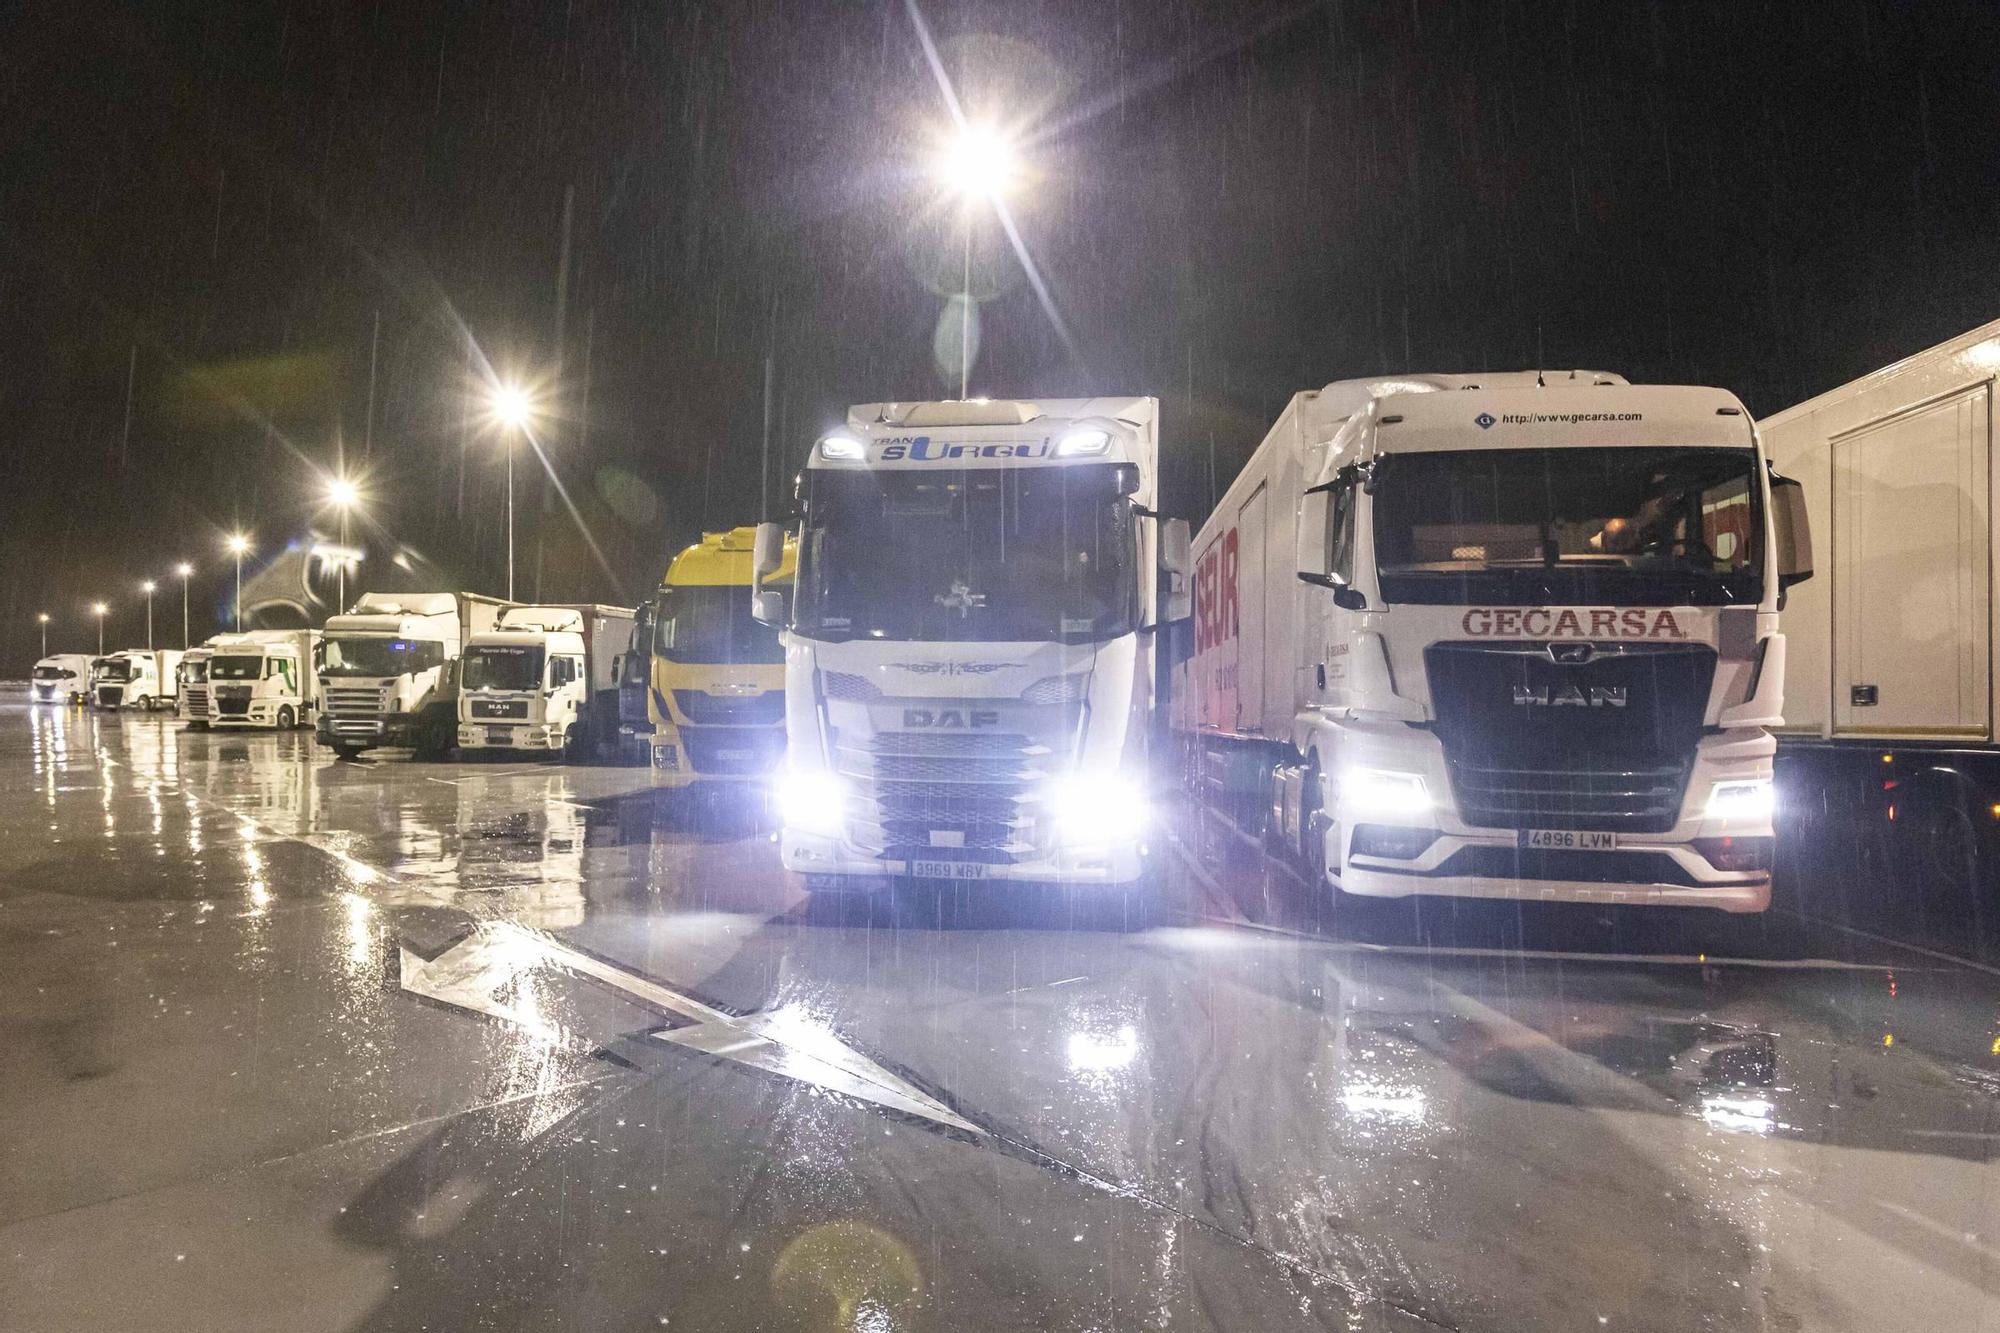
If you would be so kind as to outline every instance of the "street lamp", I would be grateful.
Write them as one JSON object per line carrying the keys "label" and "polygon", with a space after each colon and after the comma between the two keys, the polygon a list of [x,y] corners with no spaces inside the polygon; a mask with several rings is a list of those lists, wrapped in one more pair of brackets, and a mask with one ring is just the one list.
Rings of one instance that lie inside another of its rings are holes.
{"label": "street lamp", "polygon": [[109,609],[108,605],[100,601],[92,604],[92,611],[97,620],[98,638],[98,656],[103,656],[105,651],[104,642],[104,621]]}
{"label": "street lamp", "polygon": [[962,231],[962,276],[960,362],[960,399],[968,394],[971,292],[970,277],[973,226],[978,205],[984,202],[996,207],[1020,181],[1023,167],[1012,138],[990,125],[963,123],[941,152],[935,164],[935,177],[960,200]]}
{"label": "street lamp", "polygon": [[141,584],[142,590],[146,597],[147,617],[147,643],[149,652],[153,651],[154,647],[153,612],[153,598],[156,588],[156,583],[152,580],[146,580]]}
{"label": "street lamp", "polygon": [[37,614],[37,620],[40,626],[41,638],[41,657],[48,657],[48,625],[51,618],[47,612]]}
{"label": "street lamp", "polygon": [[535,414],[534,403],[526,391],[517,384],[497,383],[490,388],[487,406],[491,419],[503,432],[503,447],[506,453],[507,500],[506,505],[507,527],[507,600],[513,601],[515,593],[514,573],[515,553],[514,506],[514,436],[527,430]]}
{"label": "street lamp", "polygon": [[358,490],[353,482],[342,477],[335,477],[327,486],[326,499],[339,510],[339,542],[342,549],[339,557],[337,606],[340,611],[346,610],[345,577],[348,561],[347,551],[348,541],[348,514],[358,501]]}
{"label": "street lamp", "polygon": [[241,534],[234,534],[227,539],[226,548],[233,555],[235,563],[235,589],[234,624],[237,632],[241,633],[242,562],[244,554],[251,548],[248,536]]}
{"label": "street lamp", "polygon": [[183,585],[183,646],[185,651],[190,645],[190,631],[188,581],[193,571],[192,564],[182,561],[175,570]]}

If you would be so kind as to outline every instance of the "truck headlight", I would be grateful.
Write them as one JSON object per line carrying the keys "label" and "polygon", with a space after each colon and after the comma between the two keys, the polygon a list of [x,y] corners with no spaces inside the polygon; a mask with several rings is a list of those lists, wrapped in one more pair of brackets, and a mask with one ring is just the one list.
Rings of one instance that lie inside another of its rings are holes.
{"label": "truck headlight", "polygon": [[1052,782],[1043,797],[1059,840],[1068,844],[1130,843],[1143,835],[1148,819],[1148,804],[1144,790],[1136,780],[1118,773],[1074,774]]}
{"label": "truck headlight", "polygon": [[1344,771],[1340,792],[1342,804],[1352,813],[1389,817],[1415,817],[1428,815],[1434,806],[1420,775],[1412,773],[1355,766]]}
{"label": "truck headlight", "polygon": [[1767,821],[1775,815],[1775,791],[1770,779],[1718,781],[1712,788],[1705,811],[1709,818],[1721,819]]}
{"label": "truck headlight", "polygon": [[845,786],[835,774],[824,770],[793,771],[779,774],[774,787],[779,816],[786,827],[828,837],[838,836],[843,831],[846,799]]}

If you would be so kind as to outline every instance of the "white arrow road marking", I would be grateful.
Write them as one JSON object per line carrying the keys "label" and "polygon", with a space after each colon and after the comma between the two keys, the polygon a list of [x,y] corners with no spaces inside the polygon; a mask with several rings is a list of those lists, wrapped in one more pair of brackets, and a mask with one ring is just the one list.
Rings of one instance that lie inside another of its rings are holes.
{"label": "white arrow road marking", "polygon": [[844,1043],[830,1028],[796,1007],[788,1006],[739,1017],[724,1012],[663,985],[506,922],[487,922],[429,962],[402,946],[400,984],[409,992],[518,1025],[550,1040],[574,1040],[539,1015],[500,998],[497,994],[535,966],[551,966],[612,988],[650,1008],[693,1021],[689,1026],[653,1033],[656,1039],[975,1134],[984,1132],[940,1102]]}

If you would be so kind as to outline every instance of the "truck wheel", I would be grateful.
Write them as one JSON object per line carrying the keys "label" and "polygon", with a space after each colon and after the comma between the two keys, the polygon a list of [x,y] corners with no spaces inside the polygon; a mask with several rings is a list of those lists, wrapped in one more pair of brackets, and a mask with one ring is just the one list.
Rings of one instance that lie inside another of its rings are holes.
{"label": "truck wheel", "polygon": [[329,746],[339,760],[353,760],[361,751],[361,747],[337,742],[332,742]]}
{"label": "truck wheel", "polygon": [[561,752],[561,761],[568,765],[577,765],[587,762],[589,747],[585,738],[583,728],[580,724],[574,722],[565,730]]}
{"label": "truck wheel", "polygon": [[1316,761],[1309,766],[1301,784],[1299,831],[1299,860],[1311,879],[1315,895],[1326,889],[1325,825],[1322,810],[1322,793],[1318,766]]}
{"label": "truck wheel", "polygon": [[281,706],[277,713],[276,726],[282,730],[292,730],[296,725],[296,719],[293,709],[289,706]]}

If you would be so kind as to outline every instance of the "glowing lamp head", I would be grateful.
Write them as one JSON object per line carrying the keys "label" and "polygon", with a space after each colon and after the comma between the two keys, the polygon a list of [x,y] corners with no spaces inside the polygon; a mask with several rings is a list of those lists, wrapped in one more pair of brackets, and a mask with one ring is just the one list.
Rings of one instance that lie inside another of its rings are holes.
{"label": "glowing lamp head", "polygon": [[149,595],[155,592],[156,588],[156,583],[152,580],[147,580],[141,583],[141,591]]}
{"label": "glowing lamp head", "polygon": [[108,605],[102,602],[97,602],[92,605],[92,613],[96,616],[101,618],[108,613]]}
{"label": "glowing lamp head", "polygon": [[326,493],[328,501],[337,507],[345,509],[354,505],[358,498],[358,492],[354,482],[342,478],[336,478],[328,484]]}
{"label": "glowing lamp head", "polygon": [[949,190],[967,200],[997,200],[1006,196],[1019,182],[1021,166],[1014,144],[1008,137],[991,126],[969,124],[960,128],[941,153],[936,165],[937,176]]}
{"label": "glowing lamp head", "polygon": [[247,536],[240,534],[229,536],[226,543],[226,548],[231,554],[240,556],[248,552],[250,548],[250,542]]}
{"label": "glowing lamp head", "polygon": [[490,391],[488,402],[489,411],[494,423],[511,430],[524,429],[533,418],[533,405],[528,394],[520,386],[512,384],[496,384]]}
{"label": "glowing lamp head", "polygon": [[175,572],[179,578],[185,579],[191,576],[194,571],[192,565],[186,562],[182,562],[176,566]]}
{"label": "glowing lamp head", "polygon": [[45,625],[49,623],[51,618],[48,613],[38,613],[37,618],[38,623]]}

